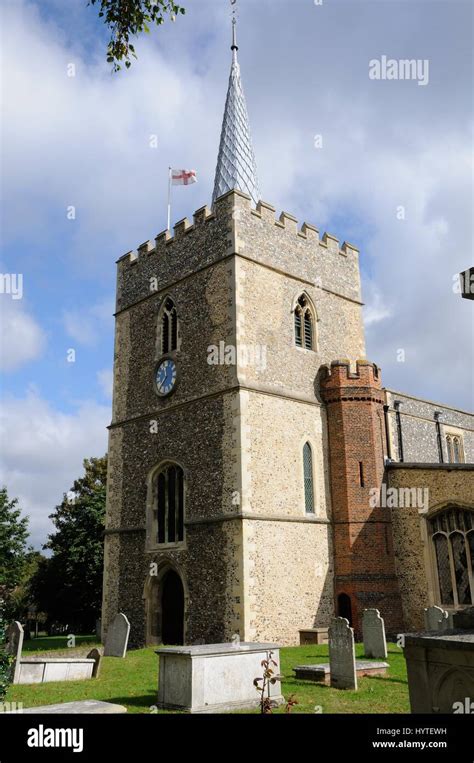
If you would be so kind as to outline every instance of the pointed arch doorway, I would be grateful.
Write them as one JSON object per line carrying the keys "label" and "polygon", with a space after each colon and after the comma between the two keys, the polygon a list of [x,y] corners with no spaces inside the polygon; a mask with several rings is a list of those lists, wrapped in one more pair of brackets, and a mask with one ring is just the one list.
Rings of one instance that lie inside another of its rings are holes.
{"label": "pointed arch doorway", "polygon": [[344,618],[348,620],[350,626],[352,627],[352,603],[350,597],[344,593],[340,593],[337,600],[338,606],[338,616]]}
{"label": "pointed arch doorway", "polygon": [[169,569],[162,578],[161,585],[161,635],[163,644],[178,645],[184,645],[184,588],[180,577],[175,570]]}

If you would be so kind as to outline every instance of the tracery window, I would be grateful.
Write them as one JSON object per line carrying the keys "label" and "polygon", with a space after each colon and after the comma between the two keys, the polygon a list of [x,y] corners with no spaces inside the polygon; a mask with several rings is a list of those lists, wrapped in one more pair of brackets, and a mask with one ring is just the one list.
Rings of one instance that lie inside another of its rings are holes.
{"label": "tracery window", "polygon": [[449,463],[463,463],[464,461],[462,439],[462,435],[450,434],[446,434],[446,443]]}
{"label": "tracery window", "polygon": [[314,317],[310,306],[308,300],[303,293],[298,300],[294,312],[295,338],[295,342],[296,346],[309,350],[314,350]]}
{"label": "tracery window", "polygon": [[474,587],[473,570],[474,548],[474,510],[452,506],[437,514],[430,521],[430,527],[438,581],[439,603],[443,605],[454,606],[474,605]]}
{"label": "tracery window", "polygon": [[152,495],[151,507],[152,515],[151,521],[152,533],[152,546],[157,545],[182,542],[184,538],[184,492],[185,484],[183,468],[174,463],[168,463],[160,468],[153,476],[151,485]]}
{"label": "tracery window", "polygon": [[161,311],[161,351],[163,355],[177,350],[178,342],[178,319],[176,307],[172,299],[167,298]]}

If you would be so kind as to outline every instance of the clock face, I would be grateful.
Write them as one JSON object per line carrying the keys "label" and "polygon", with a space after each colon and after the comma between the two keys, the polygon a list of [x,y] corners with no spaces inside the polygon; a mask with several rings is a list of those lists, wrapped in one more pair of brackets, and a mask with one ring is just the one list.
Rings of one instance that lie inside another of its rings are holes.
{"label": "clock face", "polygon": [[177,378],[177,370],[175,361],[169,358],[160,362],[157,368],[155,377],[157,393],[161,396],[165,396],[171,393],[175,386]]}

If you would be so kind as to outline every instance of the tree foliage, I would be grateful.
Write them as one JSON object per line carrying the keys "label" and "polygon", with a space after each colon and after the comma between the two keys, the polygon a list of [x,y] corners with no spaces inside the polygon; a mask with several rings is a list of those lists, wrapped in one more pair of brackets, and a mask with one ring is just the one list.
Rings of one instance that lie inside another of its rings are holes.
{"label": "tree foliage", "polygon": [[177,4],[172,0],[89,0],[88,5],[99,6],[99,17],[104,19],[104,23],[110,31],[111,35],[107,50],[107,61],[113,64],[114,72],[121,69],[121,62],[125,62],[125,67],[129,68],[131,64],[130,56],[136,58],[135,49],[129,39],[144,32],[149,34],[151,25],[161,26],[168,15],[173,21],[178,14],[185,14],[185,9]]}
{"label": "tree foliage", "polygon": [[50,516],[56,530],[49,538],[44,547],[52,552],[51,558],[40,558],[37,571],[31,583],[31,592],[38,611],[47,613],[48,621],[68,625],[72,632],[91,632],[100,613],[102,594],[103,544],[105,514],[107,457],[84,459],[84,475],[75,481],[71,490]]}
{"label": "tree foliage", "polygon": [[4,618],[4,603],[0,598],[0,704],[4,700],[11,678],[11,669],[12,661],[11,656],[7,653],[5,648],[6,632],[6,622]]}
{"label": "tree foliage", "polygon": [[5,616],[8,621],[17,620],[23,623],[27,622],[32,602],[31,585],[32,580],[36,574],[41,560],[44,558],[39,551],[29,550],[26,554],[21,578],[15,588],[10,591],[5,606]]}
{"label": "tree foliage", "polygon": [[27,556],[30,550],[27,546],[29,532],[28,527],[29,521],[27,517],[21,518],[21,509],[17,508],[18,504],[18,499],[9,500],[7,488],[0,488],[0,596],[3,591],[3,597],[8,597],[9,593],[20,583],[23,577]]}

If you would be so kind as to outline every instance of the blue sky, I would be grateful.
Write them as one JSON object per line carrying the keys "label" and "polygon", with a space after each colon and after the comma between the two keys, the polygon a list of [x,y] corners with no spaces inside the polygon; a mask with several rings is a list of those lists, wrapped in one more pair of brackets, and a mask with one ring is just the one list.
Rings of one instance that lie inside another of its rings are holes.
{"label": "blue sky", "polygon": [[[2,316],[3,459],[2,479],[30,516],[34,543],[41,543],[51,526],[47,517],[81,470],[82,458],[105,453],[110,416],[115,260],[165,228],[167,165],[196,168],[200,183],[174,192],[173,220],[177,221],[210,201],[230,60],[230,10],[225,0],[182,0],[189,13],[137,41],[138,59],[129,71],[112,74],[104,56],[108,34],[86,0],[2,0],[4,102],[1,272],[24,274],[23,299],[0,293]],[[250,116],[263,199],[286,211],[360,247],[368,357],[382,365],[384,385],[466,409],[473,405],[472,305],[452,290],[453,275],[472,264],[472,3],[459,1],[415,0],[325,0],[318,6],[311,0],[239,0],[239,55]],[[429,60],[429,83],[424,87],[413,81],[373,81],[368,76],[369,60],[383,56],[396,59],[412,58]],[[75,220],[66,219],[67,207],[75,206]],[[323,148],[315,148],[314,135],[322,135]],[[405,349],[405,363],[397,362],[398,349]],[[75,350],[75,363],[66,362],[69,349]],[[76,76],[66,76],[72,62]],[[405,220],[396,216],[403,205]],[[149,146],[154,134],[159,147]]]}

